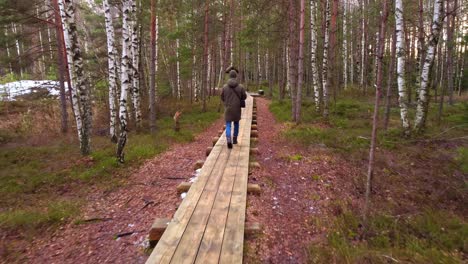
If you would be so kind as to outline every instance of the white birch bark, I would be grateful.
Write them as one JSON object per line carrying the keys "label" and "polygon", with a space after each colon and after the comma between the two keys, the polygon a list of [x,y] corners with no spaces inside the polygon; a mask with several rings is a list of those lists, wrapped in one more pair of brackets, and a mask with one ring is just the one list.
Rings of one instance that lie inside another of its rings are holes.
{"label": "white birch bark", "polygon": [[82,127],[81,111],[80,109],[79,96],[75,85],[76,83],[76,77],[74,73],[73,66],[73,55],[71,45],[70,37],[68,29],[68,25],[67,16],[65,12],[65,6],[63,0],[59,0],[58,3],[60,11],[62,22],[62,28],[64,36],[64,40],[65,48],[67,56],[67,61],[70,79],[69,87],[71,94],[72,108],[74,115],[79,139],[81,139]]}
{"label": "white birch bark", "polygon": [[122,48],[121,71],[121,91],[119,111],[120,127],[120,133],[118,142],[117,153],[117,157],[120,163],[124,163],[124,149],[127,139],[127,130],[128,132],[127,123],[127,99],[128,91],[131,85],[131,77],[130,79],[131,72],[128,70],[132,67],[132,63],[130,58],[131,48],[131,35],[130,28],[129,24],[131,23],[131,0],[124,0],[123,5],[123,14],[122,21],[123,19],[122,30]]}
{"label": "white birch bark", "polygon": [[429,77],[430,73],[433,63],[435,55],[437,44],[439,39],[440,31],[442,25],[443,15],[443,0],[434,0],[434,12],[432,21],[431,32],[427,49],[427,53],[424,62],[420,79],[419,97],[418,98],[414,127],[417,132],[421,132],[424,128],[427,115],[428,99],[428,91]]}
{"label": "white birch bark", "polygon": [[116,109],[116,104],[117,96],[116,98],[117,80],[116,61],[117,51],[115,45],[115,38],[114,29],[112,21],[112,16],[109,3],[109,0],[104,0],[103,5],[105,16],[105,22],[107,37],[108,64],[109,92],[109,102],[110,118],[109,131],[110,137],[112,142],[117,142],[116,127],[116,120],[117,116]]}
{"label": "white birch bark", "polygon": [[328,85],[329,87],[328,77],[329,73],[328,68],[328,60],[329,38],[330,15],[330,0],[326,0],[326,14],[325,31],[323,48],[323,52],[322,75],[322,88],[323,92],[322,96],[323,106],[323,116],[324,118],[328,118],[329,111],[328,106]]}
{"label": "white birch bark", "polygon": [[345,2],[343,5],[343,74],[344,86],[344,90],[347,90],[348,78],[348,56],[347,37],[347,6]]}
{"label": "white birch bark", "polygon": [[410,131],[410,125],[408,117],[407,92],[405,81],[405,67],[406,63],[405,60],[406,56],[405,43],[405,35],[403,21],[403,0],[396,0],[395,9],[396,33],[396,43],[397,65],[397,79],[399,99],[400,115],[402,125],[405,135],[409,135]]}
{"label": "white birch bark", "polygon": [[136,0],[130,0],[131,8],[131,43],[132,65],[132,98],[135,117],[135,123],[137,128],[141,128],[141,120],[142,116],[141,109],[140,88],[139,75],[139,69],[140,49],[139,30],[140,28],[137,17],[137,7]]}
{"label": "white birch bark", "polygon": [[[181,97],[181,88],[180,69],[180,61],[179,54],[180,44],[180,40],[177,36],[176,43],[176,58],[177,84],[177,97],[180,101]],[[176,28],[178,32],[178,23],[176,19]],[[209,72],[210,74],[210,71]]]}
{"label": "white birch bark", "polygon": [[90,96],[83,70],[83,61],[78,39],[78,34],[75,21],[75,8],[72,0],[60,0],[59,3],[61,3],[64,10],[64,17],[67,18],[63,21],[64,25],[68,32],[68,37],[69,39],[64,42],[68,42],[67,53],[70,53],[72,67],[71,68],[75,80],[73,89],[77,91],[82,122],[80,142],[80,147],[82,155],[86,155],[90,153],[91,116],[91,111]]}

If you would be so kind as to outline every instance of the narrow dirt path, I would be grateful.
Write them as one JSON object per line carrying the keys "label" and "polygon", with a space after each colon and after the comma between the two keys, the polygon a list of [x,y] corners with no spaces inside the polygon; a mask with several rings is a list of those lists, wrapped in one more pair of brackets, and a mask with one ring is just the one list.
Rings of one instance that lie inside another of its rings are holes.
{"label": "narrow dirt path", "polygon": [[[162,154],[148,161],[141,167],[135,170],[127,180],[127,184],[109,193],[105,193],[97,188],[91,191],[87,198],[87,204],[80,219],[92,219],[99,218],[100,220],[79,224],[71,223],[47,235],[33,241],[32,246],[27,252],[27,262],[32,263],[144,263],[148,257],[144,250],[147,234],[155,217],[172,217],[181,201],[181,197],[177,194],[176,187],[179,183],[192,177],[194,173],[194,161],[205,158],[205,149],[211,145],[212,138],[216,136],[223,123],[221,118],[204,132],[197,136],[195,140],[188,144],[177,144]],[[133,233],[116,239],[117,234]]]}
{"label": "narrow dirt path", "polygon": [[345,180],[351,174],[360,173],[346,163],[319,146],[301,146],[293,145],[281,139],[282,125],[278,124],[268,109],[269,101],[258,97],[257,102],[259,140],[257,144],[260,154],[252,158],[260,162],[261,168],[253,171],[249,178],[250,183],[258,183],[262,188],[262,193],[258,196],[249,195],[248,200],[247,221],[261,223],[264,231],[260,234],[246,239],[244,263],[306,263],[309,256],[307,247],[312,243],[317,243],[324,239],[324,227],[318,227],[317,223],[321,221],[327,221],[327,215],[334,213],[332,204],[336,201],[345,199],[343,190],[352,188],[351,184]]}

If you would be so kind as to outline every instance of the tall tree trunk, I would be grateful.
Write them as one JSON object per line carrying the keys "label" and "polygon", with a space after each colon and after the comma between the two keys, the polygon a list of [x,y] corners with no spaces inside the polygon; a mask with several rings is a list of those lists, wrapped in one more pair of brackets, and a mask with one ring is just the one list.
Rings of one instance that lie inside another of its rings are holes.
{"label": "tall tree trunk", "polygon": [[419,13],[418,18],[418,38],[417,53],[417,57],[416,66],[417,72],[416,87],[420,87],[420,82],[421,70],[424,59],[424,45],[425,40],[424,23],[424,11],[423,0],[418,0]]}
{"label": "tall tree trunk", "polygon": [[56,36],[57,54],[58,72],[60,88],[60,95],[61,117],[61,132],[65,134],[68,130],[68,116],[66,98],[65,84],[65,80],[66,68],[63,55],[65,51],[63,43],[61,36],[61,32],[63,27],[61,19],[58,1],[54,0],[53,2]]}
{"label": "tall tree trunk", "polygon": [[347,32],[347,6],[345,2],[343,5],[343,77],[344,87],[345,91],[347,89],[348,79],[348,61]]}
{"label": "tall tree trunk", "polygon": [[439,38],[440,32],[443,16],[443,0],[434,0],[434,12],[432,24],[431,29],[431,34],[429,40],[426,57],[424,63],[421,76],[421,85],[419,91],[419,95],[416,112],[415,125],[415,130],[418,132],[422,132],[425,126],[426,119],[427,115],[429,98],[428,97],[429,76],[433,63],[436,49]]}
{"label": "tall tree trunk", "polygon": [[[178,36],[176,39],[176,58],[177,84],[177,99],[180,100],[182,95],[181,91],[181,87],[180,70],[180,61],[179,54],[180,44],[180,40]],[[178,32],[179,31],[178,26],[178,22],[176,18],[176,32]]]}
{"label": "tall tree trunk", "polygon": [[297,68],[296,45],[296,39],[295,35],[296,33],[296,29],[295,16],[296,18],[295,9],[295,0],[290,0],[289,3],[289,49],[290,55],[289,70],[290,88],[291,100],[292,104],[291,115],[293,121],[296,121],[296,96],[297,74]]}
{"label": "tall tree trunk", "polygon": [[[75,107],[78,107],[78,111],[74,113],[80,115],[80,119],[82,122],[79,133],[80,141],[80,148],[82,155],[88,155],[90,151],[91,117],[91,111],[90,96],[83,70],[83,61],[78,40],[78,34],[75,22],[75,7],[71,0],[59,0],[62,16],[62,21],[66,30],[65,39],[69,60],[70,74],[72,76],[72,82],[73,90],[77,91],[76,97],[79,101]],[[77,129],[78,128],[78,121],[77,124]]]}
{"label": "tall tree trunk", "polygon": [[374,172],[374,161],[376,145],[378,118],[380,98],[382,88],[383,70],[383,63],[384,45],[386,33],[386,27],[388,15],[388,0],[384,0],[383,5],[383,12],[381,16],[380,31],[379,35],[377,59],[378,59],[376,86],[375,101],[374,111],[373,116],[373,124],[372,129],[371,144],[369,154],[369,158],[367,178],[366,191],[365,196],[366,200],[364,212],[364,216],[366,220],[369,212],[370,202],[370,197],[372,185],[372,181]]}
{"label": "tall tree trunk", "polygon": [[396,0],[395,14],[396,28],[396,43],[397,65],[397,79],[399,95],[400,114],[402,125],[405,135],[409,135],[410,131],[410,126],[408,116],[407,95],[407,91],[405,81],[405,66],[406,64],[405,59],[406,55],[405,48],[405,35],[403,23],[403,0]]}
{"label": "tall tree trunk", "polygon": [[319,77],[317,61],[317,18],[316,14],[317,10],[316,5],[316,0],[310,0],[310,16],[311,22],[310,20],[311,32],[311,61],[312,77],[312,81],[314,89],[314,95],[316,111],[319,112],[320,110],[320,98]]}
{"label": "tall tree trunk", "polygon": [[117,80],[116,61],[117,51],[115,47],[115,39],[114,28],[112,22],[112,16],[110,6],[108,0],[104,0],[103,5],[105,16],[105,21],[107,37],[108,63],[109,87],[109,105],[110,115],[109,134],[112,142],[117,144],[116,125],[116,117],[117,119],[116,104],[117,99],[116,95],[117,85]]}
{"label": "tall tree trunk", "polygon": [[304,75],[304,37],[305,15],[305,0],[301,0],[300,13],[299,39],[299,48],[298,55],[299,53],[298,62],[298,77],[297,90],[296,103],[295,120],[297,124],[301,122],[301,112],[302,94],[302,90]]}
{"label": "tall tree trunk", "polygon": [[387,130],[390,116],[391,95],[393,86],[394,78],[395,67],[396,45],[396,37],[397,39],[396,31],[396,27],[393,32],[393,34],[391,48],[390,63],[388,72],[387,87],[385,100],[385,104],[384,125],[384,130]]}
{"label": "tall tree trunk", "polygon": [[119,109],[120,131],[117,149],[117,157],[119,162],[124,163],[124,148],[126,144],[128,128],[127,127],[128,124],[127,119],[128,115],[127,106],[127,99],[128,91],[131,85],[131,77],[130,79],[131,72],[128,70],[132,67],[132,63],[130,57],[132,44],[131,39],[130,25],[131,21],[131,7],[133,0],[124,0],[123,5],[123,14],[122,18],[123,22],[122,27],[122,48],[121,71],[121,89],[120,104]]}
{"label": "tall tree trunk", "polygon": [[139,70],[140,48],[140,40],[138,36],[140,28],[139,22],[137,16],[138,11],[137,10],[137,0],[131,0],[131,38],[132,70],[132,98],[135,117],[135,122],[137,129],[141,128],[141,121],[142,116],[141,109],[141,102],[139,76]]}
{"label": "tall tree trunk", "polygon": [[209,41],[208,37],[209,29],[209,7],[210,1],[206,0],[205,4],[205,8],[204,29],[204,41],[203,70],[202,85],[201,94],[203,102],[203,111],[205,112],[207,108],[206,107],[206,92],[208,84],[208,57]]}
{"label": "tall tree trunk", "polygon": [[362,90],[365,91],[365,80],[364,75],[365,77],[366,63],[365,64],[366,57],[366,52],[367,48],[366,43],[366,31],[365,10],[366,6],[365,4],[365,0],[360,0],[362,14],[361,21],[361,31],[362,29],[361,36],[361,52],[360,73],[360,85]]}
{"label": "tall tree trunk", "polygon": [[330,74],[328,66],[329,62],[329,44],[330,10],[330,0],[326,0],[326,4],[325,27],[324,37],[323,52],[322,77],[322,89],[323,95],[322,93],[323,107],[323,116],[326,120],[328,118],[329,112],[329,83]]}
{"label": "tall tree trunk", "polygon": [[149,100],[150,108],[150,130],[153,134],[156,130],[156,55],[157,51],[156,34],[157,26],[156,19],[157,21],[156,14],[156,5],[155,0],[151,0],[151,38],[150,42],[151,48],[151,53],[150,58],[151,56],[150,67],[150,96]]}
{"label": "tall tree trunk", "polygon": [[447,22],[448,26],[447,31],[447,43],[448,47],[447,52],[447,78],[448,86],[449,104],[453,106],[454,82],[454,65],[453,60],[455,47],[454,32],[456,26],[455,21],[457,9],[457,0],[448,0],[447,3],[448,10],[447,11]]}

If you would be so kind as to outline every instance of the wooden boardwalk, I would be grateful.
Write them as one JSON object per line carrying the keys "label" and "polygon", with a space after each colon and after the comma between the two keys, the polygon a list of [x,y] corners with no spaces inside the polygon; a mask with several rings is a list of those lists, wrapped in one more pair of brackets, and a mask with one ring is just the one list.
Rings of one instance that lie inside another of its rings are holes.
{"label": "wooden boardwalk", "polygon": [[182,202],[161,238],[146,263],[150,264],[157,263],[242,263],[248,176],[249,165],[250,135],[252,122],[253,98],[248,96],[245,107],[242,111],[242,118],[240,122],[239,143],[231,149],[227,149],[225,133],[218,140],[204,164],[196,182],[192,185],[186,197]]}

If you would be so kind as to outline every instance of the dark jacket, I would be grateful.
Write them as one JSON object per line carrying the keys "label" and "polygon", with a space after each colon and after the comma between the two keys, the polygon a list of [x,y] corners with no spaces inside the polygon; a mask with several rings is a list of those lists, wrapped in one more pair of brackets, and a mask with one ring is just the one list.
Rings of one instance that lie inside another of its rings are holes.
{"label": "dark jacket", "polygon": [[241,120],[241,114],[240,99],[245,100],[247,97],[244,87],[238,83],[238,82],[235,78],[231,78],[224,86],[222,90],[221,96],[221,100],[223,101],[225,108],[225,122],[233,122]]}

